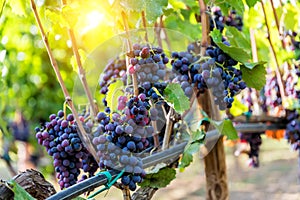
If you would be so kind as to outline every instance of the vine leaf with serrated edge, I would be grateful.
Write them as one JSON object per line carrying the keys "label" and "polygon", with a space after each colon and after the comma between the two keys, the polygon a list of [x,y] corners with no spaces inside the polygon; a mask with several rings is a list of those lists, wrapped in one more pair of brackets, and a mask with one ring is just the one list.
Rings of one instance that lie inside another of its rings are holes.
{"label": "vine leaf with serrated edge", "polygon": [[250,87],[259,90],[264,86],[266,79],[265,74],[266,76],[266,71],[264,65],[266,62],[262,61],[253,63],[250,63],[249,60],[251,60],[251,54],[246,51],[242,48],[234,46],[235,45],[241,45],[243,46],[248,45],[244,42],[241,41],[245,39],[240,39],[243,37],[241,34],[237,34],[234,30],[235,29],[229,29],[231,34],[234,34],[234,37],[230,38],[233,43],[231,46],[226,46],[226,45],[222,43],[222,35],[219,30],[215,29],[210,33],[210,35],[219,48],[231,57],[235,59],[237,61],[241,63],[240,70],[242,71],[242,75],[243,79],[249,88]]}
{"label": "vine leaf with serrated edge", "polygon": [[170,83],[164,90],[164,98],[167,103],[172,107],[174,108],[177,113],[182,114],[182,113],[190,108],[190,102],[188,98],[184,93],[184,92],[181,87],[180,84],[176,83]]}
{"label": "vine leaf with serrated edge", "polygon": [[197,129],[196,131],[191,131],[191,135],[189,143],[186,146],[182,156],[180,160],[179,167],[180,171],[183,171],[184,169],[184,168],[188,167],[193,160],[193,155],[198,152],[199,152],[200,146],[202,144],[203,144],[205,137],[205,132],[202,130]]}
{"label": "vine leaf with serrated edge", "polygon": [[143,187],[162,188],[166,187],[172,180],[176,178],[176,170],[172,168],[166,167],[161,169],[156,173],[148,174],[147,174],[142,183],[139,183],[139,186]]}

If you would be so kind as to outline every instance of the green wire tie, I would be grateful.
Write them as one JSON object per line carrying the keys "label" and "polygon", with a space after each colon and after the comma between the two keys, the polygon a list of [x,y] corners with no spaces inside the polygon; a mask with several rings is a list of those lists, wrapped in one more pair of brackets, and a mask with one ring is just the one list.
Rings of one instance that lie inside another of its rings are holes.
{"label": "green wire tie", "polygon": [[112,181],[112,177],[110,173],[111,172],[106,171],[97,173],[96,176],[102,175],[102,174],[106,176],[107,179],[107,183],[103,186],[105,187],[99,190],[93,194],[89,195],[87,199],[91,199],[102,192],[111,188],[112,185],[124,174],[125,170],[123,169]]}

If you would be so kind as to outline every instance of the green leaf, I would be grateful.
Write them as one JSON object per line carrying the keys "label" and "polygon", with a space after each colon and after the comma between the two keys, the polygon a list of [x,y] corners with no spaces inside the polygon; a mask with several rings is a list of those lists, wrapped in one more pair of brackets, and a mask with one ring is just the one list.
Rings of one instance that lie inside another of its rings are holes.
{"label": "green leaf", "polygon": [[238,61],[242,63],[248,62],[251,58],[250,54],[246,52],[243,48],[231,46],[228,46],[222,43],[218,42],[217,41],[217,46],[221,49],[227,54],[231,57],[235,59],[234,60]]}
{"label": "green leaf", "polygon": [[165,88],[164,93],[164,95],[165,99],[170,106],[174,108],[177,113],[182,114],[182,113],[190,108],[190,102],[188,98],[184,93],[184,92],[181,87],[180,84],[176,83],[171,83]]}
{"label": "green leaf", "polygon": [[191,134],[191,139],[192,139],[191,143],[200,142],[198,143],[203,143],[203,142],[205,138],[205,132],[201,130],[197,129],[196,131],[192,131]]}
{"label": "green leaf", "polygon": [[230,9],[230,5],[227,3],[225,2],[217,5],[220,7],[222,13],[226,15],[228,14]]}
{"label": "green leaf", "polygon": [[16,14],[17,15],[22,16],[26,16],[26,5],[27,1],[21,0],[8,0],[8,2],[11,8],[12,8],[12,12]]}
{"label": "green leaf", "polygon": [[108,104],[108,106],[111,110],[112,111],[117,111],[118,101],[118,97],[123,95],[124,94],[123,90],[122,90],[124,86],[122,80],[117,79],[116,82],[110,84],[108,88],[107,96],[106,96]]}
{"label": "green leaf", "polygon": [[230,113],[234,116],[239,116],[248,111],[248,107],[240,102],[238,99],[235,99],[232,104],[232,107],[230,109]]}
{"label": "green leaf", "polygon": [[227,136],[227,138],[232,140],[237,139],[238,139],[237,131],[236,130],[233,125],[231,120],[227,119],[222,120],[224,121],[217,121],[211,120],[211,122],[219,132],[221,134]]}
{"label": "green leaf", "polygon": [[34,198],[24,189],[17,183],[15,181],[11,181],[10,184],[12,185],[12,189],[14,193],[14,200],[35,200],[35,198]]}
{"label": "green leaf", "polygon": [[192,163],[193,159],[193,154],[197,153],[198,152],[200,147],[200,143],[196,142],[192,143],[189,143],[186,147],[183,153],[183,155],[181,159],[180,160],[179,167],[180,171],[182,171]]}
{"label": "green leaf", "polygon": [[231,45],[232,46],[228,46],[222,43],[222,35],[219,30],[215,29],[210,33],[210,35],[213,40],[217,45],[220,49],[221,49],[231,57],[238,61],[242,63],[249,62],[247,61],[251,59],[251,57],[250,53],[248,53],[242,48]]}
{"label": "green leaf", "polygon": [[218,42],[222,42],[222,35],[220,31],[221,30],[219,30],[215,28],[214,29],[214,30],[210,32],[210,35],[213,40],[215,43]]}
{"label": "green leaf", "polygon": [[146,18],[150,24],[151,23],[154,22],[157,18],[163,14],[163,10],[168,4],[168,0],[146,0],[148,1],[140,0],[123,0],[120,2],[124,9],[125,9],[129,11],[140,12],[143,10],[144,10],[146,14]]}
{"label": "green leaf", "polygon": [[251,52],[251,45],[249,41],[245,36],[244,34],[234,27],[230,26],[226,26],[226,30],[225,34],[228,40],[232,47],[233,46],[234,46],[242,48],[248,53],[250,54]]}
{"label": "green leaf", "polygon": [[179,167],[180,171],[183,171],[184,169],[185,168],[190,165],[190,164],[193,160],[193,155],[198,152],[199,152],[200,145],[203,144],[204,140],[206,135],[204,131],[202,130],[197,129],[196,131],[191,131],[190,135],[190,140],[188,144],[186,146],[181,159],[180,160]]}
{"label": "green leaf", "polygon": [[166,167],[167,168],[160,169],[158,173],[151,174],[147,174],[142,183],[139,183],[139,186],[143,187],[162,188],[167,186],[172,180],[176,178],[176,171],[175,169]]}
{"label": "green leaf", "polygon": [[251,70],[256,67],[262,65],[262,66],[268,62],[262,61],[258,62],[252,63],[244,63],[244,66],[247,68]]}
{"label": "green leaf", "polygon": [[249,68],[253,66],[248,65],[247,68],[245,65],[241,65],[240,68],[242,72],[242,75],[243,79],[247,85],[249,87],[254,88],[258,90],[262,90],[260,89],[265,85],[266,81],[266,72],[265,68],[263,64],[257,64],[251,69]]}
{"label": "green leaf", "polygon": [[244,11],[245,10],[243,1],[239,0],[227,0],[226,2],[235,9],[238,14],[243,15]]}
{"label": "green leaf", "polygon": [[220,7],[223,14],[226,16],[228,15],[228,10],[229,12],[230,8],[236,10],[236,11],[239,15],[243,15],[244,11],[244,5],[243,1],[239,0],[227,0],[225,1],[221,0],[219,1],[215,1],[214,4]]}
{"label": "green leaf", "polygon": [[246,2],[249,7],[253,7],[258,1],[261,1],[259,0],[246,0]]}

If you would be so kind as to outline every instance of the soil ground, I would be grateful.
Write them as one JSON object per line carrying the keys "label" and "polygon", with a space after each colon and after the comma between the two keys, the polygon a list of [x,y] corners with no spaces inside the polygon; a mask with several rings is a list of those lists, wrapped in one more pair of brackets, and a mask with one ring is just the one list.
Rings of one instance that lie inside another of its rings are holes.
{"label": "soil ground", "polygon": [[[228,183],[230,194],[230,199],[235,200],[300,200],[300,183],[297,177],[299,172],[298,165],[298,153],[290,150],[288,145],[285,140],[278,141],[266,138],[263,138],[263,143],[261,147],[260,158],[260,168],[251,168],[247,166],[247,155],[242,155],[238,157],[233,156],[233,148],[229,147],[226,147],[226,155]],[[206,188],[203,160],[196,157],[195,162],[182,173],[177,172],[177,178],[167,187],[158,191],[154,196],[153,200],[204,200]],[[122,193],[112,187],[105,197],[105,192],[96,197],[98,199],[113,200],[122,199]],[[0,179],[9,179],[10,177],[3,162],[0,160]]]}

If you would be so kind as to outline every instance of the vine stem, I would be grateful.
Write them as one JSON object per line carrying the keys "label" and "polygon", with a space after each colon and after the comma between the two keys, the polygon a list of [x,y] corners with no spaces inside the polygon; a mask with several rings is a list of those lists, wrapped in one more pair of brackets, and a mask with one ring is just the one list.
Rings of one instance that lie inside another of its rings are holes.
{"label": "vine stem", "polygon": [[[87,96],[90,106],[91,115],[95,117],[97,113],[97,109],[98,110],[91,93],[90,89],[89,89],[85,74],[85,71],[82,64],[76,40],[74,33],[74,31],[70,28],[68,28],[68,34],[70,38],[72,45],[73,54],[74,54],[78,68],[78,74],[82,84],[85,92]],[[62,6],[66,6],[67,5],[67,1],[65,0],[61,0]]]}
{"label": "vine stem", "polygon": [[143,29],[144,27],[145,35],[145,40],[148,45],[149,42],[147,30],[147,27],[146,18],[144,10],[141,12],[142,17]]}
{"label": "vine stem", "polygon": [[286,48],[286,43],[285,45],[284,39],[282,33],[282,29],[280,28],[280,24],[277,13],[276,14],[276,10],[274,6],[273,0],[270,0],[271,5],[273,13],[275,20],[276,26],[280,37],[281,43],[283,48]]}
{"label": "vine stem", "polygon": [[78,127],[80,132],[81,132],[80,137],[88,150],[94,157],[98,162],[95,150],[92,145],[91,142],[87,136],[87,134],[84,129],[82,123],[79,118],[78,114],[75,108],[72,100],[66,87],[59,70],[58,65],[49,44],[48,39],[48,38],[45,32],[38,13],[34,0],[31,0],[30,2],[34,15],[35,18],[41,33],[43,41],[47,51],[51,64],[59,83],[64,95],[65,99],[73,114]]}
{"label": "vine stem", "polygon": [[163,22],[163,15],[161,15],[160,20],[160,29],[163,31],[166,43],[169,51],[171,52],[172,48],[171,49],[171,44],[167,33]]}
{"label": "vine stem", "polygon": [[[127,37],[127,44],[129,53],[132,53],[133,51],[132,42],[131,44],[130,38],[129,27],[127,17],[124,11],[121,12],[121,13],[124,26]],[[132,76],[132,80],[134,91],[134,96],[138,96],[139,92],[138,93],[138,88],[137,77],[136,73],[133,73]],[[129,59],[128,54],[126,57],[127,73],[129,73],[128,64],[129,66]]]}
{"label": "vine stem", "polygon": [[264,19],[266,24],[267,32],[267,38],[271,48],[271,51],[275,60],[275,71],[277,80],[279,87],[280,93],[282,100],[282,102],[285,102],[285,95],[283,83],[281,75],[279,69],[279,65],[278,60],[273,44],[271,40],[270,33],[270,29],[268,24],[266,11],[265,6],[263,2],[264,1],[261,1],[262,9],[263,9]]}
{"label": "vine stem", "polygon": [[198,3],[199,3],[200,11],[201,20],[202,26],[202,32],[201,49],[201,56],[204,56],[205,54],[206,48],[207,48],[209,43],[210,43],[209,33],[208,24],[208,18],[206,12],[206,6],[204,0],[199,0]]}
{"label": "vine stem", "polygon": [[[284,40],[283,29],[281,28],[277,13],[276,14],[276,10],[274,6],[273,0],[270,0],[270,1],[272,8],[273,13],[275,20],[276,25],[278,32],[282,47],[284,49],[288,50],[288,48]],[[289,70],[290,69],[292,68],[289,62],[285,62],[287,65]],[[279,1],[281,6],[282,6],[281,1]]]}

